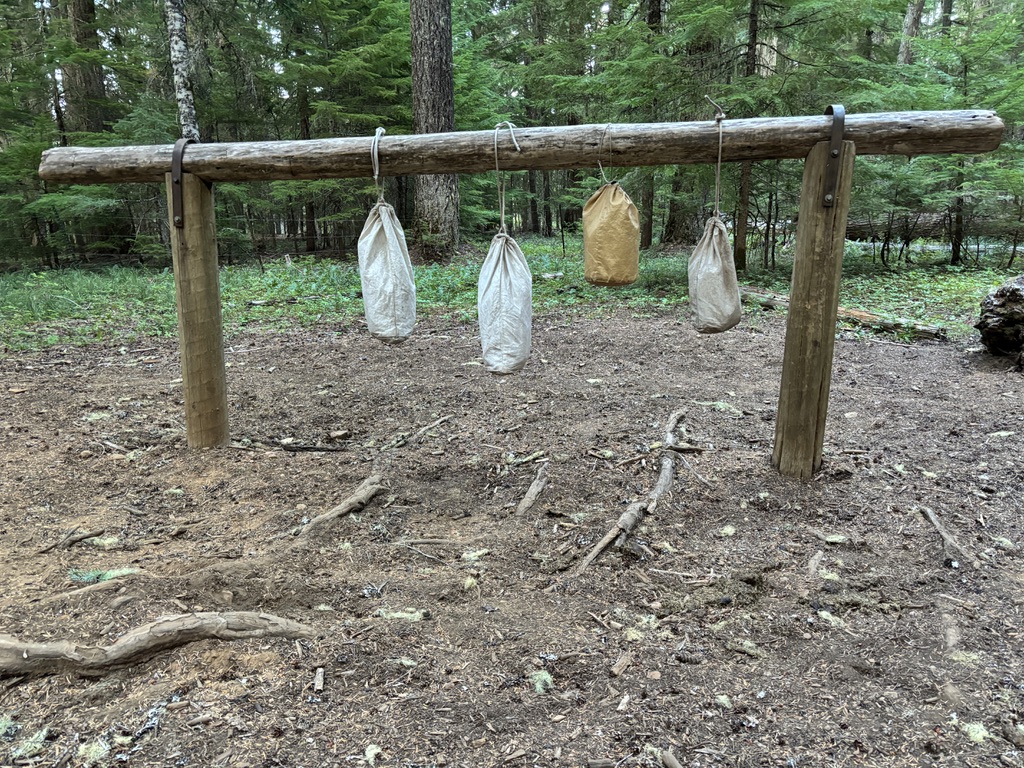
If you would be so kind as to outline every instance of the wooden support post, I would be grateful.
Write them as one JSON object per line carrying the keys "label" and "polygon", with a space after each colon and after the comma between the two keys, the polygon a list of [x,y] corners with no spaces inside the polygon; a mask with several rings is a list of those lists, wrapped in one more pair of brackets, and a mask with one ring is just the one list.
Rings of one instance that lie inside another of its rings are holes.
{"label": "wooden support post", "polygon": [[826,208],[822,202],[825,194],[826,168],[829,158],[829,142],[819,142],[807,156],[802,183],[791,292],[776,429],[773,464],[783,475],[805,479],[820,469],[829,396],[836,327],[839,288],[855,155],[855,143],[844,140],[839,159],[840,164],[833,205]]}
{"label": "wooden support post", "polygon": [[166,179],[173,267],[175,278],[181,364],[184,392],[186,429],[189,448],[206,448],[225,444],[229,440],[228,418],[214,205],[212,189],[195,174],[183,173],[181,177],[183,227],[175,227],[172,199],[174,186],[169,173]]}

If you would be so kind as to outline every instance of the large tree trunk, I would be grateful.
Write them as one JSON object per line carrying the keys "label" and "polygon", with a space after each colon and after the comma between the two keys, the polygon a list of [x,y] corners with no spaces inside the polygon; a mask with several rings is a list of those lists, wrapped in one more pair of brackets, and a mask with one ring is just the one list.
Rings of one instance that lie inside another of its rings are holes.
{"label": "large tree trunk", "polygon": [[[741,164],[735,226],[733,255],[735,268],[738,272],[745,271],[747,262],[747,245],[750,198],[752,183],[752,162],[745,161]],[[751,0],[748,15],[748,41],[744,61],[744,76],[751,77],[758,73],[758,50],[760,26],[759,21],[761,0]]]}
{"label": "large tree trunk", "polygon": [[105,127],[105,90],[102,66],[94,60],[100,51],[100,43],[96,23],[96,9],[94,0],[68,0],[64,6],[72,40],[78,49],[92,55],[90,60],[83,61],[81,57],[75,57],[74,63],[62,63],[64,103],[64,118],[68,132],[102,132]]}
{"label": "large tree trunk", "polygon": [[165,0],[165,8],[170,48],[170,60],[182,138],[190,139],[197,142],[200,138],[190,71],[190,53],[187,35],[183,0]]}
{"label": "large tree trunk", "polygon": [[912,41],[919,36],[925,0],[911,0],[908,4],[904,19],[902,34],[897,61],[898,65],[911,65],[914,57],[912,45]]}
{"label": "large tree trunk", "polygon": [[[454,89],[451,20],[451,0],[410,0],[412,49],[413,119],[415,133],[436,133],[454,131]],[[415,187],[415,214],[413,224],[413,236],[421,258],[427,261],[443,261],[451,258],[458,244],[459,232],[459,200],[458,179],[456,175],[416,176]]]}

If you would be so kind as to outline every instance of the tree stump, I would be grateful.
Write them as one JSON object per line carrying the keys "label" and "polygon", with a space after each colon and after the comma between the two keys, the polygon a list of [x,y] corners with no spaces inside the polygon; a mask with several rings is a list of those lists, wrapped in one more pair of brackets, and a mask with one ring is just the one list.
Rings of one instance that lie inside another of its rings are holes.
{"label": "tree stump", "polygon": [[982,342],[991,354],[1003,356],[1017,356],[1019,362],[1024,362],[1024,274],[1006,282],[982,300],[980,320],[974,327],[980,331]]}

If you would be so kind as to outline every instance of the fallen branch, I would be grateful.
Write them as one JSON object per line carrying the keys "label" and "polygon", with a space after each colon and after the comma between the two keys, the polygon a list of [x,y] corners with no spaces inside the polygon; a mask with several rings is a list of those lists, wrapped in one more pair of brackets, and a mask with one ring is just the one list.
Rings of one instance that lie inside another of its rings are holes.
{"label": "fallen branch", "polygon": [[944,551],[950,557],[958,553],[961,558],[969,562],[975,569],[980,568],[980,563],[977,558],[963,547],[945,527],[934,511],[924,506],[921,511],[925,517],[936,529],[942,538]]}
{"label": "fallen branch", "polygon": [[673,451],[669,450],[676,443],[675,430],[679,421],[685,414],[686,410],[678,410],[671,414],[667,423],[664,445],[667,450],[663,451],[661,458],[661,468],[658,481],[645,501],[632,502],[616,523],[594,547],[582,561],[574,573],[578,576],[595,560],[612,541],[617,540],[617,544],[621,546],[643,517],[646,512],[654,512],[660,499],[670,488],[674,472]]}
{"label": "fallen branch", "polygon": [[78,529],[76,528],[61,540],[49,545],[36,553],[41,554],[47,553],[58,547],[68,549],[78,543],[88,539],[97,537],[105,533],[105,529],[99,529],[82,533],[75,533]]}
{"label": "fallen branch", "polygon": [[303,638],[313,637],[313,630],[308,626],[272,615],[252,612],[204,612],[164,617],[131,630],[109,646],[88,646],[66,641],[47,643],[22,642],[9,635],[0,635],[0,676],[100,673],[134,664],[149,658],[162,651],[205,639],[233,640],[270,637]]}
{"label": "fallen branch", "polygon": [[395,449],[403,446],[407,444],[414,444],[420,441],[430,430],[451,419],[451,414],[440,418],[421,428],[411,435],[407,433],[401,433],[390,441],[381,447],[381,452]]}
{"label": "fallen branch", "polygon": [[302,301],[321,299],[323,297],[319,295],[304,296],[281,298],[261,300],[250,300],[246,302],[247,306],[252,307],[273,306],[281,304],[296,304]]}
{"label": "fallen branch", "polygon": [[380,475],[374,474],[365,479],[350,496],[331,509],[314,518],[304,525],[292,530],[289,534],[300,539],[309,535],[311,531],[315,530],[326,522],[362,509],[382,488]]}
{"label": "fallen branch", "polygon": [[[920,324],[906,319],[888,319],[867,311],[838,307],[837,318],[850,323],[873,330],[894,333],[906,333],[916,340],[926,339],[935,340],[948,340],[947,330],[943,327]],[[751,289],[744,286],[741,290],[742,301],[753,303],[765,308],[781,308],[789,310],[789,296]]]}
{"label": "fallen branch", "polygon": [[547,474],[548,463],[544,462],[539,467],[534,479],[523,498],[518,505],[516,510],[516,514],[523,514],[532,507],[548,483]]}

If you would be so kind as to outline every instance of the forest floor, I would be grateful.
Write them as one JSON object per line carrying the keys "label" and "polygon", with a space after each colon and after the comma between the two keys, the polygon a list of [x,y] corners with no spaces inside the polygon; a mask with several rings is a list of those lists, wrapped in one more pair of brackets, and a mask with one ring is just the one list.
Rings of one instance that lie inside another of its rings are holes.
{"label": "forest floor", "polygon": [[[808,483],[782,478],[770,467],[785,318],[755,311],[733,332],[703,337],[677,316],[536,316],[531,361],[520,374],[500,378],[483,372],[475,327],[429,317],[403,346],[383,347],[358,327],[234,335],[227,346],[232,446],[203,452],[186,450],[176,342],[163,340],[131,347],[57,348],[0,359],[0,557],[0,631],[27,642],[71,641],[104,646],[156,617],[203,611],[261,611],[311,626],[312,638],[195,642],[90,678],[71,674],[0,679],[0,766],[656,766],[675,757],[682,766],[1024,766],[1024,377],[974,343],[899,343],[843,333],[837,343],[823,470]],[[677,441],[690,444],[667,495],[630,538],[633,548],[608,550],[580,574],[579,563],[631,502],[645,497],[657,482],[667,419],[682,408]],[[316,536],[293,537],[295,527],[338,504],[375,473],[385,487],[364,508],[320,526]],[[544,463],[549,483],[530,509],[516,509]],[[92,587],[87,580],[117,569],[135,569]],[[957,542],[946,545],[926,508]],[[74,531],[95,536],[73,544]]]}

